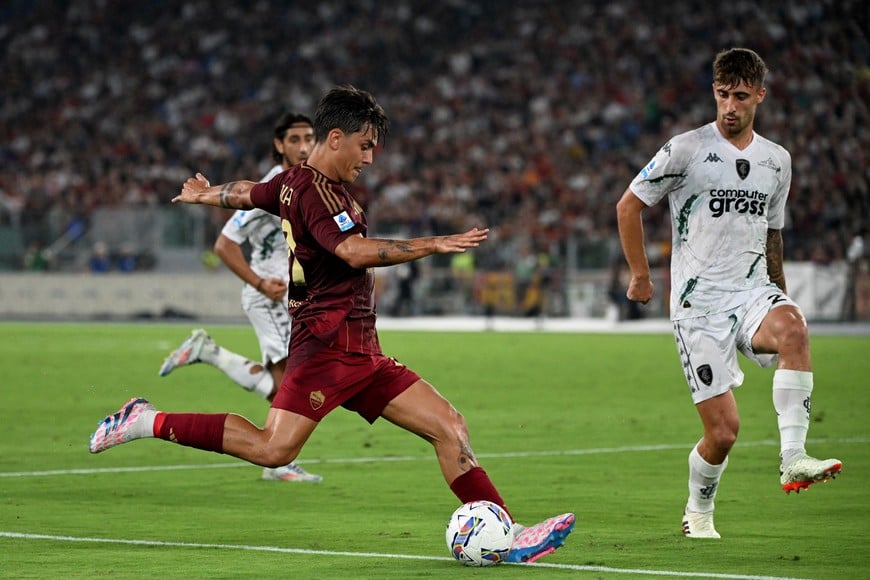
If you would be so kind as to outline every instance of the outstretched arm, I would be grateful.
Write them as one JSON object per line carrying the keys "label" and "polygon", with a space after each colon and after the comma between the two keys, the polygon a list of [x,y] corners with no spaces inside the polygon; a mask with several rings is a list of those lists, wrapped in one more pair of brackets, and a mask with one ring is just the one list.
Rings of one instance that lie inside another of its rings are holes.
{"label": "outstretched arm", "polygon": [[769,280],[780,288],[783,292],[787,294],[787,290],[783,267],[783,240],[781,230],[769,229],[767,233],[766,250],[766,257]]}
{"label": "outstretched arm", "polygon": [[209,182],[201,173],[197,173],[195,177],[188,178],[183,185],[181,193],[172,199],[172,203],[182,202],[192,204],[201,204],[232,209],[251,209],[255,207],[251,202],[250,191],[257,182],[247,181],[236,181],[214,186],[210,186]]}
{"label": "outstretched arm", "polygon": [[335,250],[335,254],[353,267],[359,269],[394,265],[422,258],[433,254],[462,253],[471,248],[475,248],[487,238],[489,230],[474,228],[464,233],[444,236],[427,237],[405,240],[371,239],[360,236],[351,236],[340,243]]}
{"label": "outstretched arm", "polygon": [[631,272],[631,280],[625,296],[630,300],[646,304],[653,297],[654,289],[650,276],[650,269],[645,249],[642,211],[647,207],[630,189],[626,190],[617,205],[617,216],[620,239],[623,251]]}

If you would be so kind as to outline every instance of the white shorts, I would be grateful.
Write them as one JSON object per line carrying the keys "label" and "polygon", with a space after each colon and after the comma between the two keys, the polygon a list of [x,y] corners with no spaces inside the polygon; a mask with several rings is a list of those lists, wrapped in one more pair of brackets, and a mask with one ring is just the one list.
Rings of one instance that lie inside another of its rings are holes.
{"label": "white shorts", "polygon": [[291,321],[286,302],[274,302],[270,300],[259,300],[242,306],[257,336],[261,350],[263,364],[275,363],[288,358],[290,337]]}
{"label": "white shorts", "polygon": [[693,401],[696,404],[722,394],[742,384],[744,376],[737,359],[737,350],[764,369],[776,364],[778,356],[774,354],[760,354],[753,351],[751,343],[753,337],[769,311],[780,306],[799,306],[773,285],[744,292],[745,298],[739,306],[723,312],[706,316],[673,321],[674,333],[679,354]]}

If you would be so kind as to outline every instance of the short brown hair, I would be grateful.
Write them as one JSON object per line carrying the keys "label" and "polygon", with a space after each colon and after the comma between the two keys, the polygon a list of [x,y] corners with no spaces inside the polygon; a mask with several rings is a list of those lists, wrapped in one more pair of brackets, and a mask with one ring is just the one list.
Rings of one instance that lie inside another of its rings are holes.
{"label": "short brown hair", "polygon": [[768,68],[760,56],[752,50],[744,48],[732,48],[718,52],[713,64],[713,82],[730,88],[736,86],[742,81],[748,85],[759,89],[763,88]]}

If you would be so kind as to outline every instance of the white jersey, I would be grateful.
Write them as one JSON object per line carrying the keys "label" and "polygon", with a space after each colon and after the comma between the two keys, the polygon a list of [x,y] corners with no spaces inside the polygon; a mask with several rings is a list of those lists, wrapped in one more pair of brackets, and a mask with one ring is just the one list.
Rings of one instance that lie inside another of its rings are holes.
{"label": "white jersey", "polygon": [[[282,232],[280,218],[261,209],[256,208],[251,210],[237,210],[223,227],[221,234],[240,245],[248,241],[251,250],[250,263],[251,269],[262,278],[279,278],[289,283],[288,252],[287,245]],[[268,298],[249,284],[245,284],[242,293],[243,305]],[[260,182],[266,182],[284,170],[281,165],[275,165]]]}
{"label": "white jersey", "polygon": [[629,189],[649,207],[668,195],[672,226],[671,287],[670,306],[671,320],[677,320],[721,312],[736,307],[739,292],[770,284],[766,260],[767,229],[783,229],[785,217],[785,205],[791,182],[791,159],[787,150],[755,133],[749,146],[741,151],[724,138],[714,122],[697,129],[675,136],[659,150],[653,159],[632,181]]}

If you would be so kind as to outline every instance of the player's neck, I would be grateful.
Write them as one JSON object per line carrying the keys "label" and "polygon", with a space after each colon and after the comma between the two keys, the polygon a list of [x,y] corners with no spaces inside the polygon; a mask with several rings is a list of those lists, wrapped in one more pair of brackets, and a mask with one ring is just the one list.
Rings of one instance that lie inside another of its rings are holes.
{"label": "player's neck", "polygon": [[341,181],[338,173],[334,166],[330,161],[328,153],[326,150],[318,150],[319,145],[315,145],[314,149],[306,161],[306,164],[313,168],[331,180],[336,181]]}
{"label": "player's neck", "polygon": [[716,123],[717,129],[722,137],[741,151],[747,148],[752,142],[754,138],[754,132],[753,127],[751,124],[736,134],[732,135],[723,130],[718,121]]}

